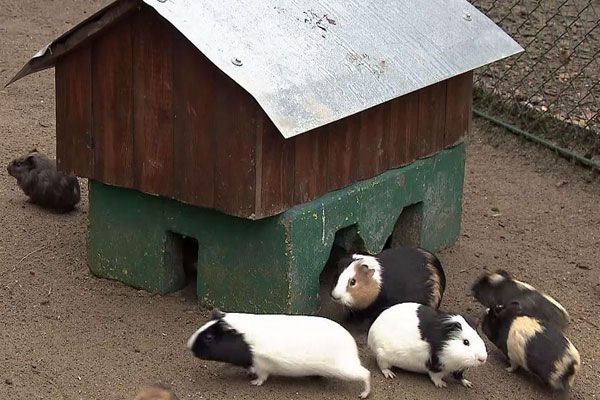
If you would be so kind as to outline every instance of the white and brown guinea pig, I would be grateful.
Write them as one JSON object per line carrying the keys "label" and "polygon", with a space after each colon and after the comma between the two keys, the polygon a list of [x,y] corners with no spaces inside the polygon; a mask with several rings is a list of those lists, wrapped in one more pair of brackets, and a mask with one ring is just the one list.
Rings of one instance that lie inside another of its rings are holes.
{"label": "white and brown guinea pig", "polygon": [[64,212],[72,210],[80,200],[80,187],[77,178],[72,175],[67,175],[57,170],[56,161],[33,149],[29,153],[10,162],[7,168],[8,173],[16,179],[18,185],[29,198],[32,203],[59,211]]}
{"label": "white and brown guinea pig", "polygon": [[391,371],[391,367],[396,367],[409,371],[428,374],[433,383],[438,387],[445,387],[444,377],[450,374],[467,388],[473,385],[463,375],[466,369],[479,366],[487,361],[487,351],[483,340],[463,316],[435,310],[425,305],[414,303],[402,303],[394,306],[382,312],[370,328],[368,335],[368,346],[376,357],[378,365],[385,378],[392,378],[396,375]]}
{"label": "white and brown guinea pig", "polygon": [[270,375],[293,376],[317,376],[332,377],[350,381],[360,381],[365,385],[360,397],[365,399],[370,393],[370,372],[361,365],[356,343],[350,333],[339,324],[326,318],[311,316],[268,314],[224,313],[214,310],[212,319],[194,333],[188,341],[187,346],[196,357],[207,360],[220,361],[246,368],[257,376],[251,383],[258,386],[262,385]]}
{"label": "white and brown guinea pig", "polygon": [[374,320],[384,310],[396,304],[407,302],[413,302],[427,305],[435,309],[439,308],[445,290],[446,280],[441,263],[433,253],[418,247],[402,247],[387,249],[375,256],[355,254],[350,257],[342,258],[338,263],[338,276],[334,287],[331,293],[333,299],[347,307],[351,319],[367,319]]}
{"label": "white and brown guinea pig", "polygon": [[506,271],[500,269],[493,273],[485,272],[476,278],[471,287],[471,293],[480,303],[488,308],[500,304],[506,304],[518,300],[520,305],[522,314],[531,316],[542,320],[551,322],[563,330],[568,326],[570,319],[569,314],[561,304],[550,296],[537,290],[532,286],[524,282],[515,279]]}
{"label": "white and brown guinea pig", "polygon": [[561,391],[570,389],[576,373],[580,367],[580,356],[577,350],[558,328],[551,323],[526,315],[522,315],[521,305],[517,300],[505,305],[496,305],[489,308],[483,318],[481,327],[483,332],[501,351],[508,359],[510,366],[506,369],[511,373],[521,367],[540,379],[554,389]]}

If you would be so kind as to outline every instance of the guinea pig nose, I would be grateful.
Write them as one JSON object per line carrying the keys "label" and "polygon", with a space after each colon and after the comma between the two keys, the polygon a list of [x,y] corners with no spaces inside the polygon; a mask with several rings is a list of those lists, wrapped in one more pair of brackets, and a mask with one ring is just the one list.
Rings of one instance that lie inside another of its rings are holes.
{"label": "guinea pig nose", "polygon": [[479,355],[478,357],[477,355],[477,360],[481,363],[485,363],[487,359],[487,355]]}

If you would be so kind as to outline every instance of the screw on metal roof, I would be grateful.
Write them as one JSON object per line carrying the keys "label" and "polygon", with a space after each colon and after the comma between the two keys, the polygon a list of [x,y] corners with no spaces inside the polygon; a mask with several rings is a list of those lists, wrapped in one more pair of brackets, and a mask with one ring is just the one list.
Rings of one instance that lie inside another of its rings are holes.
{"label": "screw on metal roof", "polygon": [[230,61],[235,65],[237,66],[241,66],[243,65],[242,61],[238,58],[236,58],[238,57],[234,58]]}
{"label": "screw on metal roof", "polygon": [[469,14],[468,12],[464,14],[464,19],[468,21],[472,21],[472,17],[470,13]]}

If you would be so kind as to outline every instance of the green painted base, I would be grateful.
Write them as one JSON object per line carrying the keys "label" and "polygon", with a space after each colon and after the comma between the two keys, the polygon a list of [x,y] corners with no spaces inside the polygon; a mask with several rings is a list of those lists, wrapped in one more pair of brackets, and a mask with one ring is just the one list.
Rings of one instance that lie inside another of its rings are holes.
{"label": "green painted base", "polygon": [[329,256],[334,239],[346,247],[377,254],[391,235],[392,246],[402,243],[418,244],[433,251],[453,243],[460,232],[465,145],[461,144],[435,155],[328,194],[317,200],[297,206],[277,216],[255,221],[229,216],[212,210],[189,206],[173,200],[106,185],[90,179],[89,246],[89,268],[95,275],[121,281],[132,286],[163,294],[180,289],[185,283],[185,274],[181,260],[181,246],[176,246],[178,234],[196,238],[199,244],[197,285],[198,297],[229,311],[262,312],[313,313],[319,309],[319,276]]}

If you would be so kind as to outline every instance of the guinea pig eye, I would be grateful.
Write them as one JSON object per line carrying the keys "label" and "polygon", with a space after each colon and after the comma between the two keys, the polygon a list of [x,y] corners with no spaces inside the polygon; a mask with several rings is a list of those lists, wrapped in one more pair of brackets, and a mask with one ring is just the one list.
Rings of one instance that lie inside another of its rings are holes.
{"label": "guinea pig eye", "polygon": [[357,281],[353,278],[352,278],[349,283],[349,284],[351,287],[355,286],[356,282]]}
{"label": "guinea pig eye", "polygon": [[463,343],[465,346],[469,346],[470,344],[470,343],[468,339],[464,339],[463,342]]}
{"label": "guinea pig eye", "polygon": [[214,341],[214,335],[209,333],[207,335],[206,333],[204,340],[205,338],[205,342],[209,343]]}

